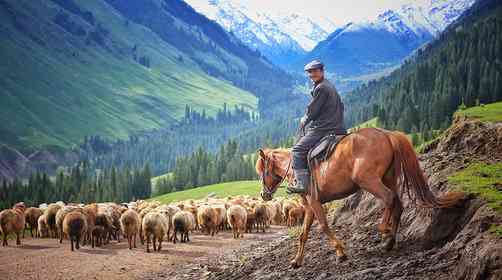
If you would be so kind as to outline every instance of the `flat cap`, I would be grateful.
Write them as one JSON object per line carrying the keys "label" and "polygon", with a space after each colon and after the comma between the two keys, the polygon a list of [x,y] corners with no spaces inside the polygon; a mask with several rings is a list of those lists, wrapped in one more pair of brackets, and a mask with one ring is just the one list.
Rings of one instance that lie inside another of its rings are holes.
{"label": "flat cap", "polygon": [[305,65],[304,70],[305,71],[307,71],[315,69],[322,69],[324,68],[324,64],[319,60],[315,59],[317,60],[314,60]]}

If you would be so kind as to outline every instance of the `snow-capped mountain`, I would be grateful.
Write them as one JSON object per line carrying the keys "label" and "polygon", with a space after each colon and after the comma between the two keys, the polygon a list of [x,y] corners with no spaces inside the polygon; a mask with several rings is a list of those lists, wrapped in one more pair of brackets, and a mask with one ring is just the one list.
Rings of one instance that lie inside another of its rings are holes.
{"label": "snow-capped mountain", "polygon": [[379,72],[397,66],[408,56],[419,47],[425,43],[430,41],[454,21],[476,1],[474,0],[429,0],[421,3],[413,2],[402,6],[398,9],[387,10],[373,18],[357,22],[351,22],[338,29],[318,44],[315,48],[294,64],[292,68],[301,70],[301,65],[315,58],[319,58],[327,64],[328,71],[335,73],[340,78],[355,77]]}
{"label": "snow-capped mountain", "polygon": [[420,35],[436,36],[455,20],[476,1],[474,0],[432,0],[422,4],[418,4],[412,3],[404,5],[399,9],[395,10],[388,10],[378,16],[373,25],[378,28],[384,28],[392,32],[399,34],[404,34],[411,32]]}
{"label": "snow-capped mountain", "polygon": [[331,20],[324,18],[315,21],[307,17],[302,16],[297,13],[290,14],[276,13],[269,13],[252,9],[242,4],[235,0],[184,0],[190,5],[199,12],[223,26],[226,30],[233,33],[246,44],[254,49],[258,50],[271,60],[277,64],[282,65],[298,59],[308,51],[315,47],[318,42],[326,38],[330,33],[336,29],[336,25]]}
{"label": "snow-capped mountain", "polygon": [[252,8],[247,1],[233,0],[185,0],[194,9],[220,24],[228,31],[232,32],[247,45],[258,50],[273,62],[291,71],[301,71],[303,63],[318,57],[327,63],[328,67],[340,77],[351,77],[378,72],[385,68],[394,67],[419,47],[433,38],[450,24],[464,11],[472,5],[475,0],[412,0],[399,7],[385,10],[381,13],[368,18],[343,24],[337,19],[317,16],[313,18],[303,15],[301,10],[293,13],[279,12],[272,12],[268,10]]}

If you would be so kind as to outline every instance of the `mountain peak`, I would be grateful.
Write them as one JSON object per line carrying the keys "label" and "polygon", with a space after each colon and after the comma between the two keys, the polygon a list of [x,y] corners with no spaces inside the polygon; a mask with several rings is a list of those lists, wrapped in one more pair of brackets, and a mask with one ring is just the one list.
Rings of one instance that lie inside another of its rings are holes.
{"label": "mountain peak", "polygon": [[195,8],[199,12],[223,26],[228,31],[230,31],[245,43],[255,49],[257,49],[274,62],[280,65],[292,60],[296,60],[306,52],[314,48],[318,42],[325,39],[336,27],[332,21],[326,18],[322,18],[314,20],[296,12],[290,13],[277,12],[273,13],[266,11],[252,9],[244,4],[234,0],[186,0],[187,3]]}

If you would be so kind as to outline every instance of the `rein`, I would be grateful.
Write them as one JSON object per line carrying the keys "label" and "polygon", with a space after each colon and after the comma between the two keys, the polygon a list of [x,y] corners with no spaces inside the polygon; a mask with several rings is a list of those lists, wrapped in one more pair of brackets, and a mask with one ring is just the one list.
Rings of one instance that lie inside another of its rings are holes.
{"label": "rein", "polygon": [[282,177],[272,172],[272,176],[274,180],[279,179],[280,179],[279,183],[275,184],[272,188],[270,188],[265,184],[264,180],[264,176],[267,176],[270,171],[268,169],[268,161],[269,159],[267,158],[264,163],[264,170],[261,175],[260,178],[264,190],[266,194],[270,195],[274,193],[277,186],[281,185],[287,177],[287,176],[289,172],[292,161],[292,159],[291,158],[289,162],[284,177]]}

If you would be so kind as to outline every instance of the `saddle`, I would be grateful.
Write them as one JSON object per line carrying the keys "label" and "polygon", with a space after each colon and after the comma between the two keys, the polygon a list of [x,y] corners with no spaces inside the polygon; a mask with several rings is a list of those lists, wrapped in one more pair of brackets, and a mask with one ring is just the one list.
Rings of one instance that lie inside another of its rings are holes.
{"label": "saddle", "polygon": [[[340,141],[349,134],[328,134],[319,140],[314,147],[310,149],[307,158],[308,166],[309,170],[313,170],[313,167],[328,159],[332,155]],[[319,189],[317,181],[315,177],[310,175],[311,183],[307,192],[315,200],[319,200]],[[323,176],[324,172],[321,170],[321,175]]]}
{"label": "saddle", "polygon": [[307,160],[310,166],[317,164],[325,160],[330,157],[335,150],[337,145],[342,139],[349,134],[328,134],[319,140],[319,142],[312,148],[310,150],[307,156]]}

